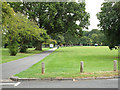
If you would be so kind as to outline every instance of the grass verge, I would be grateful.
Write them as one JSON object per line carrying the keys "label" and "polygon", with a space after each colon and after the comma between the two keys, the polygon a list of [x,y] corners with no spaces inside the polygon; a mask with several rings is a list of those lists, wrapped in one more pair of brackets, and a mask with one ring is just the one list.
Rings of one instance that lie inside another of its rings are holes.
{"label": "grass verge", "polygon": [[49,50],[49,48],[43,48],[43,50],[41,51],[37,50],[33,50],[36,48],[28,48],[27,53],[17,53],[17,55],[15,56],[10,56],[8,48],[1,48],[2,52],[2,60],[0,60],[0,64],[3,63],[4,63],[12,61],[26,57],[32,55],[40,53],[44,51]]}

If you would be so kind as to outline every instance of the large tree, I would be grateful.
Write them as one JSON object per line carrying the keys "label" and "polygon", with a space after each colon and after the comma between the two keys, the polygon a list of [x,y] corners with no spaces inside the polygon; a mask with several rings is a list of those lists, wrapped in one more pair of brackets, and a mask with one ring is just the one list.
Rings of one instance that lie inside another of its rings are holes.
{"label": "large tree", "polygon": [[115,48],[120,45],[120,35],[119,37],[120,33],[120,1],[118,2],[107,2],[103,3],[101,8],[101,12],[98,13],[97,16],[100,22],[99,26],[100,26],[107,38],[108,44],[109,42],[109,47],[110,49]]}
{"label": "large tree", "polygon": [[2,29],[2,33],[4,38],[3,38],[4,40],[2,41],[6,41],[8,43],[11,56],[12,55],[16,55],[18,51],[18,44],[20,47],[20,52],[26,52],[27,48],[27,45],[31,43],[33,40],[36,41],[36,44],[47,41],[49,38],[49,37],[44,29],[40,29],[36,22],[32,21],[34,20],[30,20],[27,18],[28,17],[20,13],[15,13],[13,9],[5,2],[1,4],[3,5],[2,9],[2,13],[3,11],[2,16],[3,21],[2,24],[3,28]]}
{"label": "large tree", "polygon": [[12,28],[16,28],[13,26],[16,25],[16,21],[15,23],[16,20],[15,13],[13,9],[5,2],[2,3],[1,1],[2,5],[2,35],[3,39],[2,37],[3,40],[1,40],[5,42],[3,43],[8,42],[9,46],[10,54],[12,55],[16,55],[18,51],[18,42],[16,42],[17,37],[18,39],[17,32],[15,29]]}
{"label": "large tree", "polygon": [[[73,36],[77,35],[80,36],[83,28],[87,28],[88,24],[89,26],[89,20],[88,22],[89,16],[89,15],[85,10],[85,4],[84,2],[80,3],[72,2],[15,2],[11,2],[10,5],[14,8],[15,12],[19,12],[18,11],[23,13],[23,14],[27,15],[29,19],[34,19],[38,24],[40,28],[42,28],[46,29],[48,34],[52,36],[52,35],[57,34],[61,34],[62,36],[64,32],[65,33],[71,32]],[[77,24],[75,23],[79,21],[79,22],[81,23]]]}

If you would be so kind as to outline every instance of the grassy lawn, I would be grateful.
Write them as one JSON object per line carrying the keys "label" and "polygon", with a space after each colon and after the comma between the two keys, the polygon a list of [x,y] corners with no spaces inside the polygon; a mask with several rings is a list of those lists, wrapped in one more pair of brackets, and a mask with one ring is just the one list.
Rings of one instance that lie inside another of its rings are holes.
{"label": "grassy lawn", "polygon": [[22,58],[32,55],[40,53],[44,51],[49,50],[49,48],[43,48],[43,51],[33,50],[36,48],[28,48],[28,49],[27,53],[17,53],[17,55],[15,56],[10,56],[9,51],[7,48],[2,48],[2,62],[0,59],[0,63],[4,63],[8,62]]}
{"label": "grassy lawn", "polygon": [[[85,46],[83,47],[65,47],[57,49],[56,51],[52,53],[41,61],[37,63],[28,69],[20,73],[15,75],[16,76],[23,78],[47,78],[51,77],[56,78],[60,78],[67,77],[65,78],[73,77],[71,78],[80,77],[88,77],[105,76],[113,76],[118,74],[118,72],[110,72],[113,71],[113,60],[118,60],[118,50],[109,50],[109,48],[104,46],[99,47],[89,46]],[[80,61],[84,61],[84,73],[82,74],[78,73],[80,72]],[[41,62],[45,62],[45,73],[43,76],[41,73]],[[105,71],[107,72],[104,72]]]}

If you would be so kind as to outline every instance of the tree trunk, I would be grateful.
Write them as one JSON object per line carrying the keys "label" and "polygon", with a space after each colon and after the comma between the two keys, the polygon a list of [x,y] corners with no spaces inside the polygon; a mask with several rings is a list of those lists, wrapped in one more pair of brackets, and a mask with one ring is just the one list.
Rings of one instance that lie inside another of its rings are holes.
{"label": "tree trunk", "polygon": [[40,42],[36,45],[36,49],[34,50],[38,50],[42,51],[42,43]]}

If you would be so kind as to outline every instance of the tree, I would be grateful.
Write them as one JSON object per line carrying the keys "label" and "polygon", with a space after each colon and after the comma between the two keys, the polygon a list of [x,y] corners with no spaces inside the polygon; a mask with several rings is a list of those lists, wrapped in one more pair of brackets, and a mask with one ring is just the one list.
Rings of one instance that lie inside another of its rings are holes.
{"label": "tree", "polygon": [[18,41],[20,45],[20,52],[26,52],[28,47],[28,44],[34,40],[34,41],[36,44],[35,43],[36,50],[41,50],[43,49],[38,46],[42,45],[40,44],[46,41],[48,38],[49,40],[49,37],[46,32],[45,30],[39,28],[37,24],[38,23],[33,22],[35,21],[29,21],[31,20],[27,19],[27,17],[19,13],[17,13],[16,16],[18,20],[15,22],[17,22],[16,25],[17,23],[16,27],[18,28],[16,28],[18,35],[19,36]]}
{"label": "tree", "polygon": [[[72,2],[14,2],[16,3],[10,2],[11,7],[13,7],[15,11],[16,12],[20,11],[22,13],[28,16],[29,19],[31,19],[35,20],[38,24],[39,27],[44,29],[47,30],[47,34],[51,35],[51,37],[55,34],[59,34],[63,35],[63,33],[71,32],[70,33],[74,36],[79,35],[77,36],[81,36],[82,29],[87,28],[87,27],[89,24],[88,18],[89,20],[89,15],[85,10],[85,4],[84,2],[80,3]],[[81,22],[79,23],[81,24],[76,24],[77,21]]]}
{"label": "tree", "polygon": [[8,18],[14,18],[12,19],[16,18],[14,16],[15,12],[14,11],[7,3],[8,2],[0,2],[2,5],[2,25],[5,25]]}
{"label": "tree", "polygon": [[15,13],[13,9],[5,2],[3,3],[2,4],[2,31],[3,39],[6,39],[6,43],[7,41],[9,46],[10,55],[15,56],[17,54],[18,50],[18,42],[16,42],[16,38],[19,37],[17,35],[17,31],[14,29],[12,28],[16,28],[13,26],[17,23],[14,22],[16,19],[14,15]]}
{"label": "tree", "polygon": [[38,28],[36,31],[32,30],[37,33],[35,34],[36,36],[34,37],[36,37],[33,42],[35,47],[37,48],[34,50],[42,50],[42,43],[46,43],[50,41],[50,37],[49,36],[46,32],[45,30],[41,29],[38,27]]}
{"label": "tree", "polygon": [[72,32],[68,32],[64,34],[64,36],[65,44],[69,45],[73,45],[76,44],[74,45],[79,44],[79,39],[80,37],[76,35],[72,34],[70,33]]}
{"label": "tree", "polygon": [[119,37],[120,33],[120,1],[118,2],[107,2],[103,3],[101,9],[101,13],[100,11],[97,15],[97,19],[98,18],[100,22],[99,26],[99,28],[100,26],[103,31],[107,39],[109,46],[110,49],[114,48],[118,48],[118,47],[120,44],[120,35]]}
{"label": "tree", "polygon": [[98,43],[98,38],[99,40],[98,34],[93,33],[91,36],[92,42],[95,43],[93,44]]}
{"label": "tree", "polygon": [[52,37],[51,38],[57,41],[57,44],[64,44],[65,43],[64,36],[60,34],[54,34],[50,36]]}
{"label": "tree", "polygon": [[92,42],[90,38],[86,36],[84,36],[80,38],[80,44],[86,45],[90,45]]}
{"label": "tree", "polygon": [[[26,52],[26,51],[28,47],[27,45],[33,41],[31,40],[35,40],[36,42],[36,44],[40,42],[41,44],[41,42],[45,42],[48,38],[49,40],[49,37],[44,29],[40,29],[37,24],[38,23],[33,22],[35,21],[30,20],[24,15],[20,13],[14,13],[16,12],[12,11],[12,7],[11,9],[10,7],[6,2],[4,3],[3,4],[3,15],[5,15],[1,18],[3,18],[3,30],[2,32],[5,38],[4,38],[8,44],[9,46],[10,53],[13,57],[14,56],[17,54],[18,50],[18,46],[20,46],[20,52]],[[11,10],[12,12],[12,13],[9,11],[7,10]]]}
{"label": "tree", "polygon": [[99,45],[108,46],[108,43],[106,37],[102,31],[100,32],[102,33],[98,34],[99,39],[98,37],[98,43]]}
{"label": "tree", "polygon": [[[106,38],[104,34],[101,30],[95,29],[90,30],[92,31],[83,31],[83,37],[84,37],[84,38],[82,38],[80,38],[80,43],[82,39],[82,42],[84,45],[84,41],[83,40],[85,40],[83,39],[86,38],[85,41],[85,42],[87,45],[86,40],[86,39],[90,39],[89,42],[90,40],[89,44],[94,45],[96,43],[100,45],[107,45],[107,43]],[[85,38],[84,35],[85,36],[87,36]]]}

